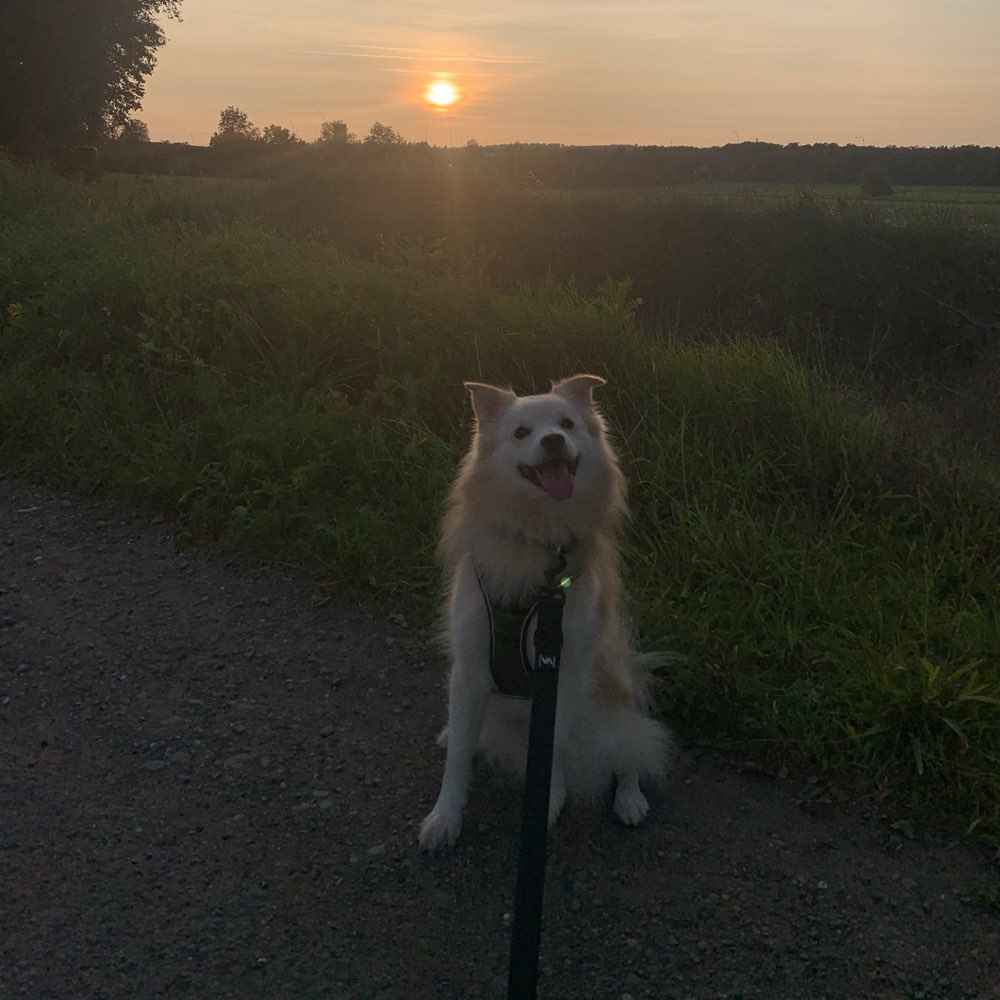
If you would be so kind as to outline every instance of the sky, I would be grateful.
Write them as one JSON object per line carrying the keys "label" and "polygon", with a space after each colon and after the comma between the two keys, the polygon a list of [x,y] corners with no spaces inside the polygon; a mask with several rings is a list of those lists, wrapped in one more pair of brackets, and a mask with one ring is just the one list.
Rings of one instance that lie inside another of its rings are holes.
{"label": "sky", "polygon": [[[872,145],[1000,145],[1000,4],[995,0],[764,0],[465,0],[461,3],[388,0],[182,0],[183,21],[162,21],[167,37],[137,116],[148,124],[152,139],[207,143],[225,106],[236,105],[259,127],[277,123],[312,141],[323,122],[341,118],[362,139],[374,121],[390,125],[407,139],[439,146],[519,142],[712,146],[741,141],[854,143]],[[433,107],[423,96],[430,81],[448,79],[461,96],[447,109]]]}

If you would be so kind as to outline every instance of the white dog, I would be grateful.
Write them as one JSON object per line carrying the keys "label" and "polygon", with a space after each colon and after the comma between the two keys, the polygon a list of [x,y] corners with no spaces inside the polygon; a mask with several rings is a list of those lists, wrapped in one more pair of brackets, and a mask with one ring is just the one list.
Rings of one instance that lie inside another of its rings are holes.
{"label": "white dog", "polygon": [[505,695],[500,688],[531,679],[518,661],[509,676],[497,663],[503,643],[495,629],[506,608],[521,608],[520,651],[515,641],[514,658],[532,664],[532,602],[561,555],[565,557],[564,641],[559,679],[549,823],[556,821],[568,795],[593,800],[616,783],[613,811],[625,824],[636,825],[649,813],[639,776],[658,778],[666,773],[669,733],[647,714],[644,674],[649,661],[634,652],[622,617],[618,538],[626,508],[623,478],[591,394],[605,380],[591,375],[578,375],[553,385],[551,393],[518,398],[512,390],[467,382],[477,420],[472,442],[452,489],[442,529],[440,553],[450,580],[448,601],[450,672],[448,725],[440,738],[447,748],[443,780],[436,803],[421,825],[419,840],[425,850],[454,842],[459,835],[474,755],[478,749],[492,762],[524,776],[530,701]]}

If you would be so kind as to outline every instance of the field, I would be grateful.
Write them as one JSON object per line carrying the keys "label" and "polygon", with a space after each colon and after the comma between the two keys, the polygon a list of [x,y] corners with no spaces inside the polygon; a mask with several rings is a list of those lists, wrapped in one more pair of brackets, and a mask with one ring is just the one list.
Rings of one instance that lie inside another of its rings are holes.
{"label": "field", "polygon": [[704,203],[722,203],[733,209],[756,210],[795,205],[804,201],[823,203],[879,214],[888,222],[901,215],[905,222],[920,218],[950,222],[958,225],[994,228],[1000,226],[1000,187],[924,186],[897,187],[889,197],[869,198],[860,192],[858,185],[832,184],[749,183],[733,181],[707,181],[622,188],[557,189],[536,194],[558,200],[606,202],[638,206],[659,205],[679,200],[688,200]]}
{"label": "field", "polygon": [[[785,200],[806,195],[826,200],[870,201],[861,194],[858,185],[800,185],[708,181],[675,185],[669,190],[682,195],[706,198],[744,198]],[[925,205],[1000,206],[1000,188],[955,186],[909,186],[896,188],[892,195],[876,200],[881,204],[915,203]]]}
{"label": "field", "polygon": [[109,494],[169,516],[189,541],[216,543],[309,570],[319,592],[390,602],[418,621],[430,619],[439,583],[433,554],[437,512],[469,429],[463,379],[509,382],[522,391],[544,389],[548,378],[587,369],[610,379],[602,400],[622,451],[634,513],[625,549],[631,610],[644,647],[682,653],[659,680],[660,707],[688,744],[718,747],[760,767],[809,769],[827,794],[866,804],[891,818],[931,816],[973,836],[1000,840],[1000,547],[997,389],[1000,241],[994,229],[950,215],[885,214],[882,204],[784,194],[746,209],[733,194],[644,200],[558,196],[500,182],[474,164],[447,165],[397,157],[359,170],[300,168],[264,182],[107,177],[90,186],[0,162],[0,467],[52,483]]}
{"label": "field", "polygon": [[747,184],[736,182],[709,182],[675,185],[664,192],[669,197],[684,197],[707,201],[722,200],[732,205],[753,205],[763,207],[791,200],[814,199],[823,202],[849,204],[880,213],[888,222],[901,214],[904,220],[911,221],[916,217],[952,222],[959,226],[1000,227],[1000,188],[957,186],[896,186],[891,195],[871,199],[860,192],[858,185],[823,185]]}

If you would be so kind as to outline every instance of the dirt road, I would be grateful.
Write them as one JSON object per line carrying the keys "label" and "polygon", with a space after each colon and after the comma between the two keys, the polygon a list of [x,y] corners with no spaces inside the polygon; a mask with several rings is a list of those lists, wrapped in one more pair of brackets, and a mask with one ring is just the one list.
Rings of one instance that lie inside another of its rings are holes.
{"label": "dirt road", "polygon": [[[0,478],[0,996],[48,1000],[127,998],[495,998],[504,996],[519,806],[519,793],[478,775],[461,841],[452,851],[427,858],[415,848],[416,825],[434,798],[442,760],[433,739],[443,720],[443,665],[420,637],[389,620],[339,606],[312,607],[305,589],[276,572],[238,569],[207,553],[177,550],[166,528]],[[569,809],[552,838],[540,988],[541,998],[745,998],[981,998],[1000,998],[1000,922],[994,913],[999,874],[984,852],[889,832],[876,823],[833,812],[812,816],[797,806],[798,783],[749,778],[682,753],[669,791],[654,802],[654,817],[636,831],[618,826],[606,812]]]}

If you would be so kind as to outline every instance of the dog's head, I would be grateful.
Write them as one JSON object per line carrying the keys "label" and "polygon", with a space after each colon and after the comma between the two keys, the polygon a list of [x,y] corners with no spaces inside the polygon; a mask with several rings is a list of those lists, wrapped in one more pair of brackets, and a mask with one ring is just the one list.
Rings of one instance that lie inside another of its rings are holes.
{"label": "dog's head", "polygon": [[607,475],[610,454],[605,439],[604,423],[593,404],[592,391],[605,383],[603,378],[583,374],[554,383],[550,393],[520,397],[510,390],[479,383],[467,383],[477,421],[473,450],[476,461],[495,477],[500,476],[505,484],[528,495],[560,502],[571,499],[579,490]]}

